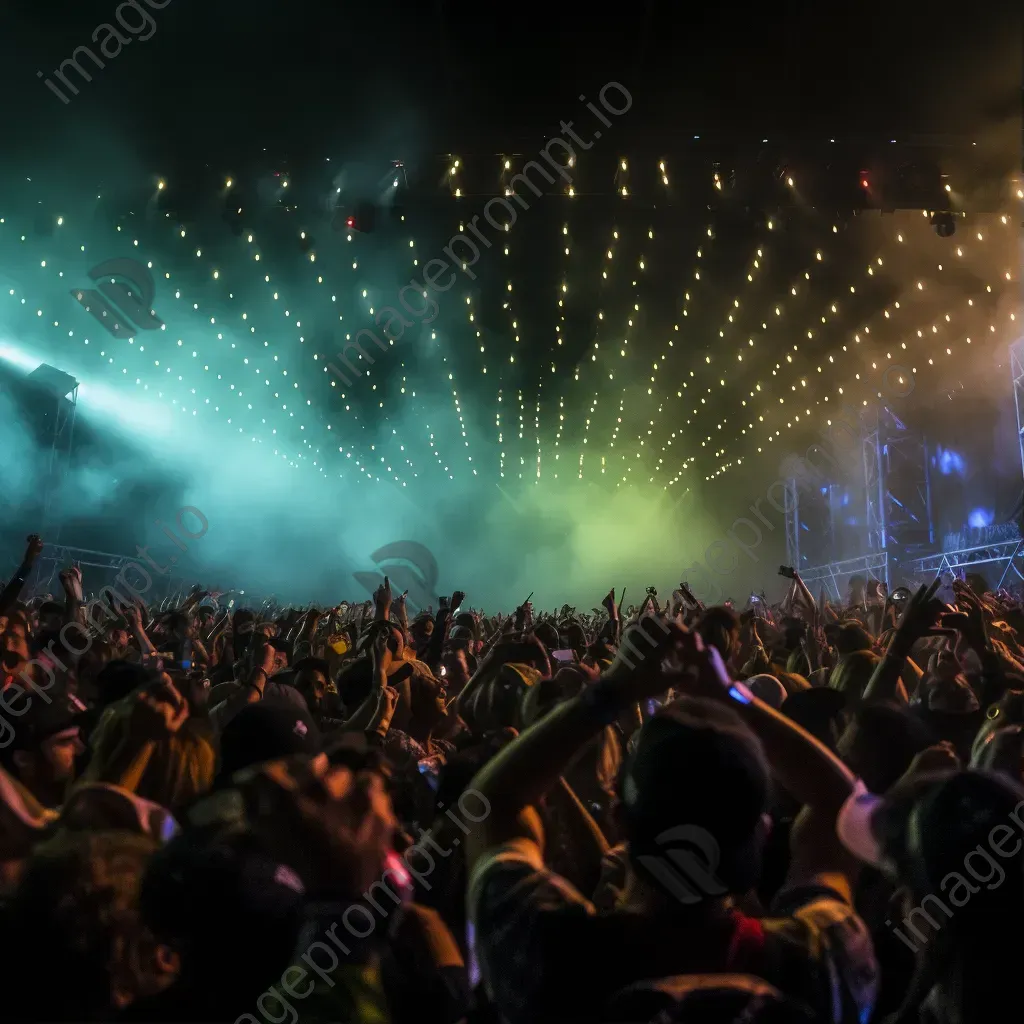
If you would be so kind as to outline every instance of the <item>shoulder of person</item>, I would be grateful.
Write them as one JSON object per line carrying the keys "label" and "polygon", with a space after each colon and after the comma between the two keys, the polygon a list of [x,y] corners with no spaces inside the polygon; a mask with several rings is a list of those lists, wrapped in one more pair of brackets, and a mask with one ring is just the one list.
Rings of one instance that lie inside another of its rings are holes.
{"label": "shoulder of person", "polygon": [[822,1011],[828,1008],[833,1010],[837,1023],[846,1020],[852,1007],[852,1016],[864,1021],[872,1012],[879,989],[879,969],[869,930],[844,893],[825,884],[808,884],[785,890],[777,896],[772,915],[762,920],[767,942],[776,948],[766,950],[769,958],[802,959],[807,970],[809,991],[799,994]]}

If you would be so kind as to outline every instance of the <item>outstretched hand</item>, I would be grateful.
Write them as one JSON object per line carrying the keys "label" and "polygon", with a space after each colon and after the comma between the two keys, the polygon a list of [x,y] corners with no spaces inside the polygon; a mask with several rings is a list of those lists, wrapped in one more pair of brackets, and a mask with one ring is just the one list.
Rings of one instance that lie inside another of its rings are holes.
{"label": "outstretched hand", "polygon": [[74,599],[81,600],[81,585],[82,577],[81,570],[77,567],[73,566],[63,570],[59,574],[60,581],[66,595]]}
{"label": "outstretched hand", "polygon": [[392,601],[392,593],[389,579],[386,575],[381,583],[373,594],[374,604],[378,612],[385,608],[389,609]]}
{"label": "outstretched hand", "polygon": [[390,629],[378,628],[373,638],[371,648],[371,655],[374,667],[379,672],[385,672],[391,663],[391,652],[388,646],[388,641],[390,637]]}
{"label": "outstretched hand", "polygon": [[158,681],[135,695],[131,713],[131,736],[144,741],[158,741],[170,738],[178,732],[189,716],[189,705],[166,673],[162,673]]}
{"label": "outstretched hand", "polygon": [[966,585],[955,588],[958,606],[963,610],[959,613],[943,615],[943,624],[958,629],[965,644],[979,654],[989,646],[988,623],[988,616],[984,605]]}
{"label": "outstretched hand", "polygon": [[44,543],[38,535],[32,534],[27,537],[27,544],[23,564],[26,566],[31,566],[42,552],[44,547]]}
{"label": "outstretched hand", "polygon": [[908,600],[900,623],[897,629],[895,641],[908,648],[918,640],[927,635],[936,624],[945,606],[935,595],[941,583],[941,579],[937,577],[930,585],[920,587]]}
{"label": "outstretched hand", "polygon": [[623,696],[628,703],[635,703],[661,694],[681,681],[681,672],[696,666],[703,647],[698,636],[688,631],[679,620],[667,620],[648,614],[626,628],[612,664],[601,677],[611,685],[621,688]]}

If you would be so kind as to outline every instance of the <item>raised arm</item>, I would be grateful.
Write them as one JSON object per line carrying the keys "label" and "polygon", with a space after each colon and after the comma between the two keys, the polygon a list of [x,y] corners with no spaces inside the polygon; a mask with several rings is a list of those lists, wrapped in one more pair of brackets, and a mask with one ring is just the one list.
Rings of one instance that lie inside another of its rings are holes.
{"label": "raised arm", "polygon": [[17,602],[27,579],[36,561],[43,549],[43,542],[37,534],[28,536],[26,550],[22,561],[0,594],[0,615],[8,614]]}

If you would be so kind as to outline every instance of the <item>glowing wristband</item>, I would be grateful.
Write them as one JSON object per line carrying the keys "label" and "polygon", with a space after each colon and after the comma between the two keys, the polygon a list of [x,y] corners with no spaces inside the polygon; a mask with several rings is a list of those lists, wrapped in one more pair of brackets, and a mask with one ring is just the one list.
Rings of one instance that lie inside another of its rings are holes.
{"label": "glowing wristband", "polygon": [[728,694],[731,699],[739,703],[746,704],[751,704],[755,698],[752,692],[742,682],[736,682],[729,687]]}

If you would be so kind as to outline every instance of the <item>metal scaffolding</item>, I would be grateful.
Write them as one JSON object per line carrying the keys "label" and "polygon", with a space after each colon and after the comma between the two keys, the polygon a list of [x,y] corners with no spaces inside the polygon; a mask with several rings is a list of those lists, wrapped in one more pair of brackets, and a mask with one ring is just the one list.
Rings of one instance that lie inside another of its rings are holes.
{"label": "metal scaffolding", "polygon": [[41,364],[18,385],[17,392],[49,445],[49,453],[44,487],[41,532],[58,540],[63,518],[63,492],[72,454],[79,382],[74,377],[48,364]]}
{"label": "metal scaffolding", "polygon": [[[151,581],[141,595],[147,603],[168,598],[173,593],[187,589],[187,580],[165,573],[151,572],[139,563],[139,557],[92,550],[47,542],[35,564],[28,591],[34,596],[59,593],[58,574],[62,569],[73,565],[94,570],[86,576],[85,581],[90,591],[97,592],[105,586],[116,586],[123,573],[126,577],[130,567],[134,566],[139,580],[144,574]],[[119,587],[128,597],[133,591],[131,586],[123,584]]]}
{"label": "metal scaffolding", "polygon": [[898,561],[910,558],[935,545],[935,537],[932,513],[930,472],[927,439],[911,431],[887,406],[879,406],[873,413],[862,437],[862,444],[866,505],[867,545],[871,552],[890,552]]}
{"label": "metal scaffolding", "polygon": [[824,585],[828,589],[830,600],[843,601],[844,597],[841,586],[854,574],[885,582],[888,587],[889,575],[888,553],[884,551],[860,556],[856,558],[830,563],[801,570],[800,575],[808,588],[813,590],[812,584]]}
{"label": "metal scaffolding", "polygon": [[1017,425],[1018,444],[1021,463],[1022,475],[1024,475],[1024,337],[1010,345],[1010,360]]}
{"label": "metal scaffolding", "polygon": [[800,530],[799,513],[799,491],[797,482],[795,478],[788,478],[785,483],[784,499],[786,554],[788,565],[800,570],[799,534]]}
{"label": "metal scaffolding", "polygon": [[995,589],[1002,588],[1010,573],[1014,573],[1013,582],[1024,580],[1024,574],[1015,562],[1024,545],[1024,540],[1018,538],[997,543],[926,555],[907,564],[905,568],[909,574],[930,578],[946,573],[959,576],[966,571],[992,565],[1001,566],[1002,571]]}

